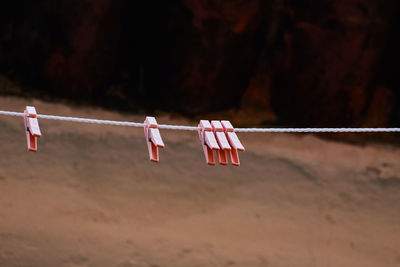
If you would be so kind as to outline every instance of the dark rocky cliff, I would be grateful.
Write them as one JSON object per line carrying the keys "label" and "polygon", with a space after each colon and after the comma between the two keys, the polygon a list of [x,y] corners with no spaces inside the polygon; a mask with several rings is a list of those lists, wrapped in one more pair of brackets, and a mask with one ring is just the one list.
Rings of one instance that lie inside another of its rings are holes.
{"label": "dark rocky cliff", "polygon": [[[399,61],[399,5],[397,0],[380,1],[376,0],[322,0],[318,1],[302,0],[149,0],[143,1],[117,0],[45,0],[31,1],[18,0],[2,2],[0,12],[0,73],[24,89],[17,94],[62,97],[122,109],[166,109],[191,115],[231,109],[264,111],[274,114],[280,123],[307,126],[386,126],[400,124]],[[0,92],[9,93],[8,89],[0,88]]]}

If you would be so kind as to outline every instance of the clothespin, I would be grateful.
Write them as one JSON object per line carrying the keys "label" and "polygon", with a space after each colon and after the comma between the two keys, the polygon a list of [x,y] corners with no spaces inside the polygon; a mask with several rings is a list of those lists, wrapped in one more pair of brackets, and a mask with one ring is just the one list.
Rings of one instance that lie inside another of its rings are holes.
{"label": "clothespin", "polygon": [[35,107],[31,106],[26,106],[26,108],[24,111],[24,121],[26,133],[28,151],[31,151],[36,152],[37,150],[37,137],[41,137],[41,133],[37,117],[37,113]]}
{"label": "clothespin", "polygon": [[245,151],[244,147],[241,143],[239,139],[234,131],[234,129],[232,125],[229,121],[221,121],[221,123],[224,129],[224,131],[229,142],[231,147],[230,152],[230,157],[232,165],[236,166],[240,166],[240,162],[238,154],[238,151]]}
{"label": "clothespin", "polygon": [[201,120],[198,126],[199,127],[198,131],[200,140],[202,145],[206,160],[208,165],[215,165],[215,159],[214,150],[219,150],[220,148],[215,138],[213,130],[211,125],[209,121],[207,120]]}
{"label": "clothespin", "polygon": [[158,162],[159,161],[159,157],[158,148],[164,148],[165,146],[161,137],[157,122],[155,118],[153,117],[146,117],[146,120],[144,121],[145,127],[144,125],[144,130],[146,141],[148,148],[150,160],[154,162]]}
{"label": "clothespin", "polygon": [[225,134],[224,129],[220,121],[213,120],[212,122],[211,120],[211,125],[217,141],[220,147],[220,148],[217,152],[218,157],[220,165],[227,165],[228,163],[228,159],[227,152],[231,151],[231,146],[230,146]]}

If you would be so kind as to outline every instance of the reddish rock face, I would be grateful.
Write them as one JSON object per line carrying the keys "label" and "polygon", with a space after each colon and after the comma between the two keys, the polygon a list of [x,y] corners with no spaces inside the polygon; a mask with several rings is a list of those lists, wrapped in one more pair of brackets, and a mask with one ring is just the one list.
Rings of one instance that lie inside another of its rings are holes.
{"label": "reddish rock face", "polygon": [[231,109],[266,111],[266,118],[277,118],[279,122],[304,126],[321,125],[331,126],[362,125],[384,126],[400,119],[397,61],[400,57],[397,51],[399,22],[395,20],[400,10],[396,0],[381,1],[369,0],[361,1],[259,0],[177,0],[171,1],[155,0],[141,1],[119,0],[48,0],[28,1],[20,0],[4,3],[0,12],[0,72],[21,83],[26,90],[33,88],[41,94],[61,96],[119,108],[162,108],[190,114],[196,114]]}
{"label": "reddish rock face", "polygon": [[25,86],[32,87],[38,87],[49,94],[76,97],[83,97],[97,94],[101,95],[105,88],[111,85],[112,78],[115,74],[115,67],[118,62],[118,42],[120,37],[122,2],[106,0],[75,0],[71,1],[63,0],[58,1],[44,0],[32,1],[10,1],[3,10],[4,14],[0,14],[3,20],[3,33],[6,33],[6,38],[1,38],[0,43],[6,47],[3,51],[10,54],[11,58],[6,60],[0,56],[0,61],[8,63],[3,66],[2,71],[17,79],[24,82]]}
{"label": "reddish rock face", "polygon": [[[355,122],[362,123],[368,119],[364,117],[370,108],[377,87],[380,82],[379,71],[381,67],[381,61],[389,32],[389,27],[394,17],[395,3],[372,1],[320,1],[319,5],[313,9],[298,7],[292,7],[288,20],[292,27],[282,33],[282,46],[277,54],[276,75],[274,82],[274,104],[275,108],[282,118],[293,120],[293,114],[297,114],[295,121],[301,124],[314,123],[322,125],[336,125],[351,124]],[[389,92],[385,101],[388,106],[393,106]]]}
{"label": "reddish rock face", "polygon": [[266,13],[262,1],[233,0],[203,1],[197,0],[193,1],[185,0],[184,4],[191,14],[191,19],[184,23],[190,26],[185,29],[184,36],[177,40],[175,53],[180,55],[177,60],[173,60],[171,64],[177,66],[175,76],[179,78],[174,80],[171,87],[172,96],[177,98],[179,105],[184,112],[195,113],[202,111],[210,111],[232,107],[237,107],[244,92],[257,66],[258,58],[262,52],[263,30],[262,26]]}
{"label": "reddish rock face", "polygon": [[102,91],[108,86],[112,86],[109,82],[114,74],[115,66],[118,61],[118,42],[120,34],[120,18],[122,6],[120,1],[102,0],[77,0],[75,1],[61,1],[61,5],[55,5],[54,1],[50,1],[44,2],[44,8],[55,14],[58,18],[58,23],[60,27],[58,30],[62,32],[65,42],[55,47],[49,53],[46,57],[44,65],[44,71],[47,78],[58,87],[68,94],[76,95],[80,94],[91,95],[97,90]]}

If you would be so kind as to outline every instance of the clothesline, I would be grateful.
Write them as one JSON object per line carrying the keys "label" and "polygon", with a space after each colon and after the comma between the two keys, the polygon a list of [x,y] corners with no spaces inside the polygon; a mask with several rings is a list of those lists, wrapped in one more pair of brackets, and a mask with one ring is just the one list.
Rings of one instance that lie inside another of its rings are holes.
{"label": "clothesline", "polygon": [[38,119],[44,119],[97,124],[120,126],[137,127],[144,128],[145,137],[149,153],[149,159],[154,162],[159,162],[159,148],[164,148],[165,146],[160,133],[160,129],[194,131],[198,132],[203,149],[207,164],[212,165],[216,164],[215,151],[218,156],[219,163],[223,165],[228,165],[228,155],[232,165],[236,166],[240,166],[238,151],[246,151],[235,132],[250,133],[328,133],[351,132],[357,133],[366,132],[400,132],[400,128],[234,128],[229,121],[221,121],[215,120],[211,121],[205,120],[201,120],[198,126],[188,126],[178,125],[158,124],[154,117],[147,117],[143,123],[136,122],[105,120],[85,118],[37,114],[35,107],[31,106],[27,106],[24,112],[0,111],[0,115],[23,117],[24,119],[28,151],[37,152],[37,138],[42,136],[39,124]]}
{"label": "clothesline", "polygon": [[[345,132],[347,133],[354,132],[352,133],[385,132],[400,132],[400,128],[235,128],[235,132],[252,133],[341,133]],[[108,125],[122,126],[133,127],[138,127],[142,128],[146,125],[144,123],[123,121],[119,121],[107,120],[73,117],[58,116],[52,115],[38,114],[36,118],[43,119],[66,121],[82,123],[86,123]],[[188,131],[198,131],[199,127],[195,126],[172,125],[164,124],[159,124],[158,127],[160,129],[177,130]],[[24,117],[24,112],[0,111],[0,115]]]}

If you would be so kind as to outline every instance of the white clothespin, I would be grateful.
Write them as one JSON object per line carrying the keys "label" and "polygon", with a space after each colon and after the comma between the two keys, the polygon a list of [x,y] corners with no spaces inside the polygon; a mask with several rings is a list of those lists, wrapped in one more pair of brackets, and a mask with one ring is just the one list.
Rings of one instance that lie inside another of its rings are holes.
{"label": "white clothespin", "polygon": [[209,121],[207,120],[201,120],[198,126],[199,127],[198,131],[200,140],[202,145],[206,160],[207,164],[211,165],[215,165],[215,159],[214,150],[219,150],[220,148],[215,138],[213,130],[211,125]]}
{"label": "white clothespin", "polygon": [[24,111],[24,121],[27,140],[27,145],[28,151],[31,151],[36,152],[37,150],[37,137],[41,137],[41,133],[37,117],[37,113],[35,107],[31,106],[26,106],[26,108]]}
{"label": "white clothespin", "polygon": [[228,159],[227,152],[231,151],[231,146],[230,146],[225,134],[224,129],[220,121],[213,120],[212,122],[211,120],[211,125],[215,135],[217,141],[220,147],[221,148],[217,151],[219,162],[222,165],[227,165],[228,163]]}
{"label": "white clothespin", "polygon": [[232,165],[236,166],[240,166],[240,162],[239,158],[238,151],[245,151],[244,147],[241,143],[239,139],[234,131],[234,129],[232,125],[229,121],[221,121],[221,123],[224,129],[224,131],[229,142],[231,147],[230,152],[230,157]]}
{"label": "white clothespin", "polygon": [[145,126],[144,127],[144,132],[149,153],[150,160],[154,162],[158,162],[159,161],[159,157],[158,148],[164,148],[165,146],[161,137],[156,119],[153,117],[146,117],[146,119],[144,122]]}

